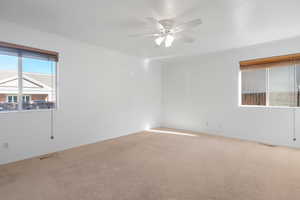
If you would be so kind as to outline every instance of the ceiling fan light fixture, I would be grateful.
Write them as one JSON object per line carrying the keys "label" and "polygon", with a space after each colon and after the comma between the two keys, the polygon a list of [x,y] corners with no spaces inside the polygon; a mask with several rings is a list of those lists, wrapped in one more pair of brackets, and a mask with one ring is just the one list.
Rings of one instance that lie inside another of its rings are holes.
{"label": "ceiling fan light fixture", "polygon": [[202,20],[198,18],[198,19],[191,20],[184,23],[177,23],[175,22],[175,18],[158,20],[152,17],[146,17],[147,21],[154,25],[157,29],[157,31],[153,33],[147,33],[131,35],[129,36],[138,37],[148,37],[152,38],[152,42],[154,39],[154,43],[158,46],[162,46],[166,48],[167,48],[171,47],[174,41],[174,40],[181,39],[183,42],[188,43],[192,43],[194,40],[194,38],[186,36],[180,35],[179,36],[176,34],[180,34],[196,27],[202,24]]}
{"label": "ceiling fan light fixture", "polygon": [[169,35],[166,36],[165,43],[165,47],[167,48],[171,47],[173,43],[175,38],[174,37],[174,36],[169,34]]}
{"label": "ceiling fan light fixture", "polygon": [[159,37],[155,39],[155,43],[159,46],[162,44],[165,38],[166,37],[160,37],[162,36]]}

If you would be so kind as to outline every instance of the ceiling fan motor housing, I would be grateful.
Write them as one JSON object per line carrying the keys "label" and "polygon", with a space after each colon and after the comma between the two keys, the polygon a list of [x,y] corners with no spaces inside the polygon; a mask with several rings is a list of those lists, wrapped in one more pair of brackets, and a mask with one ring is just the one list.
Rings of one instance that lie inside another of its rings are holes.
{"label": "ceiling fan motor housing", "polygon": [[162,19],[164,20],[159,20],[159,22],[163,27],[165,30],[166,31],[170,32],[170,31],[174,26],[174,20],[170,19]]}

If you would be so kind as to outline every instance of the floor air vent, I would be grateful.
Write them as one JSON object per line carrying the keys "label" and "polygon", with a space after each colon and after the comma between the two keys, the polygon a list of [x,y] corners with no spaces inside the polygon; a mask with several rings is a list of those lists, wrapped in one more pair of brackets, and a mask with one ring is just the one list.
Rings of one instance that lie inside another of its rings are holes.
{"label": "floor air vent", "polygon": [[264,143],[260,143],[260,142],[257,144],[263,145],[269,147],[277,147],[277,145],[268,144]]}
{"label": "floor air vent", "polygon": [[47,154],[40,157],[39,158],[40,160],[44,160],[52,158],[57,156],[57,153],[50,153],[52,154]]}

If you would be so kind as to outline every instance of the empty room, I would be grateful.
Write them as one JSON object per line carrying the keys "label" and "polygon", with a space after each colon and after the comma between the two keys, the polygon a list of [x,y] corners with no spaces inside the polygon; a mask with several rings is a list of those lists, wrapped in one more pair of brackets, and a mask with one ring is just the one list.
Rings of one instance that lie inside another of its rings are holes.
{"label": "empty room", "polygon": [[277,1],[271,0],[131,0],[124,1],[109,0],[0,0],[0,200],[296,200],[300,199],[300,14],[300,0]]}

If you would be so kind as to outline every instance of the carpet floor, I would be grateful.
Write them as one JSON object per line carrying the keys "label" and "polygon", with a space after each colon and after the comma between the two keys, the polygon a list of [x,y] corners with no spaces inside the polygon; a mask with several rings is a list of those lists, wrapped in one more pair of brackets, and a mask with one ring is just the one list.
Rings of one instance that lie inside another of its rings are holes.
{"label": "carpet floor", "polygon": [[186,132],[185,134],[161,131],[143,132],[76,148],[57,153],[51,157],[43,159],[35,158],[0,166],[0,199],[7,200],[287,200],[295,200],[300,199],[300,150],[278,147],[273,147],[262,145],[256,143]]}

